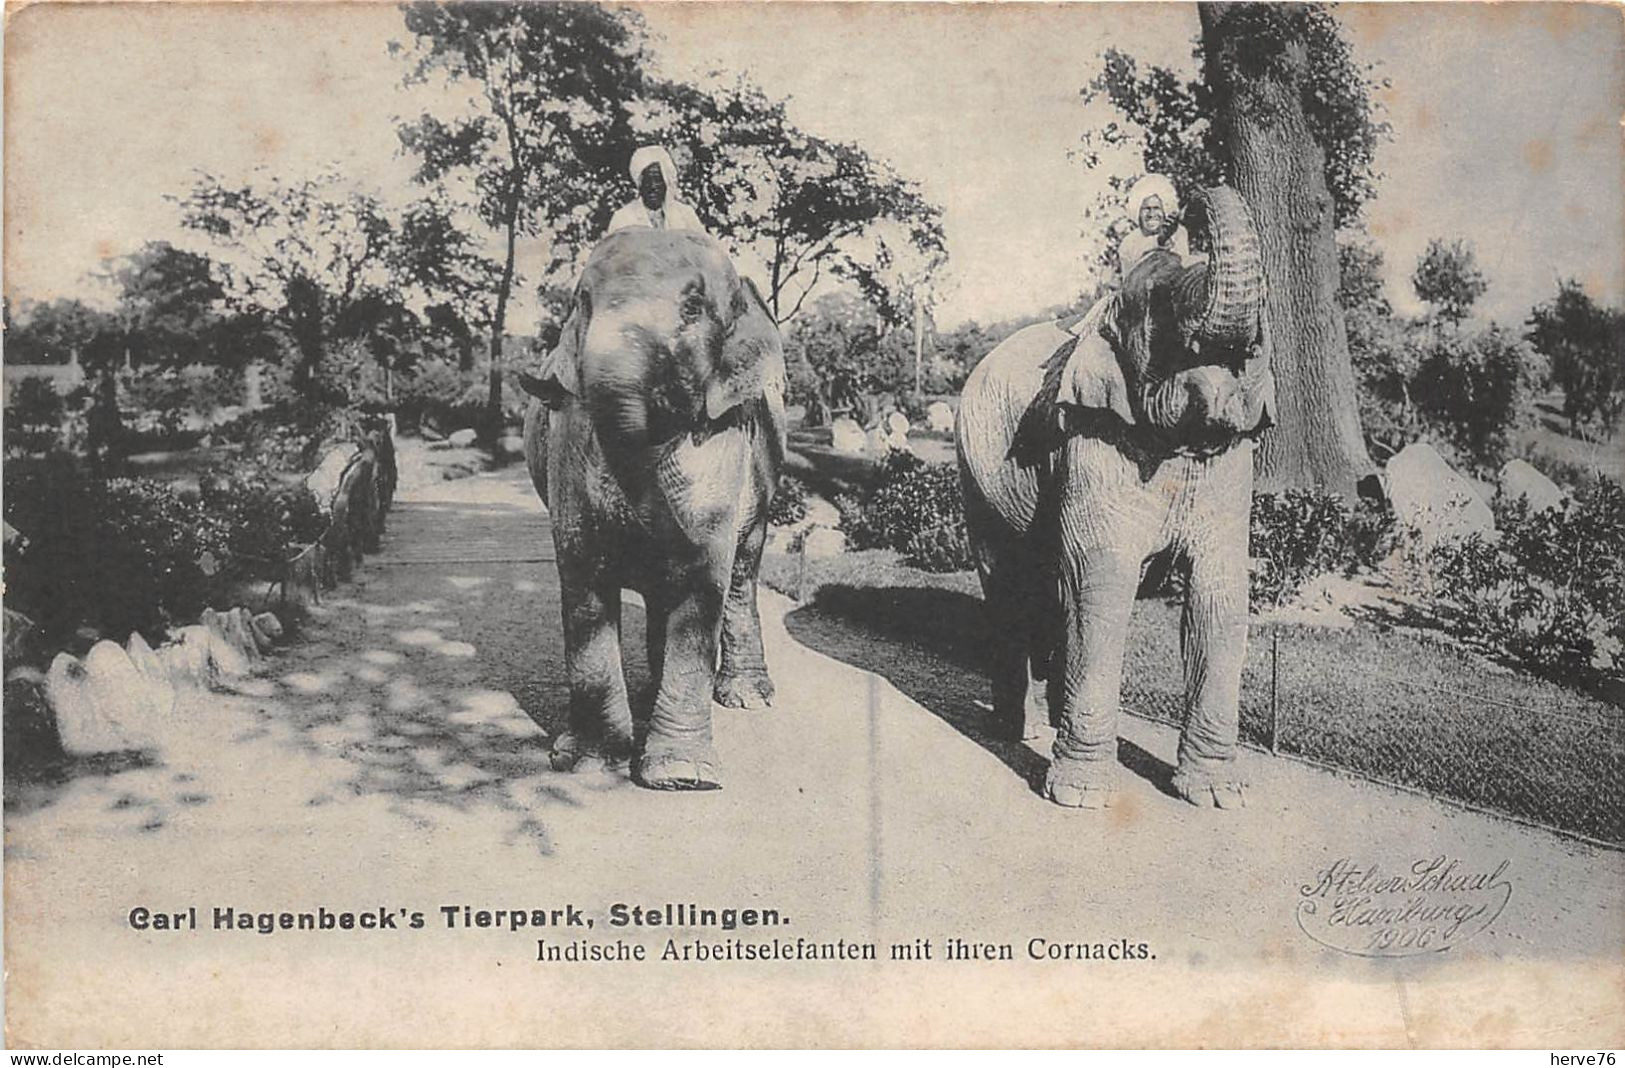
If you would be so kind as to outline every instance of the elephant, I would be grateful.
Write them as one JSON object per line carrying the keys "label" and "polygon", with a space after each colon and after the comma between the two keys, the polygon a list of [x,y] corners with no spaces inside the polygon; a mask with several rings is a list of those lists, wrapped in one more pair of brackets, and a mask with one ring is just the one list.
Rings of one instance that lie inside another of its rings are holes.
{"label": "elephant", "polygon": [[1272,424],[1275,400],[1258,233],[1245,204],[1232,188],[1198,190],[1186,219],[1207,234],[1208,262],[1187,265],[1169,249],[1150,253],[1077,321],[1035,323],[1011,335],[984,358],[967,378],[956,423],[956,443],[970,539],[994,639],[990,667],[995,715],[1030,738],[1037,734],[1036,684],[1042,681],[1056,738],[1042,793],[1064,807],[1100,808],[1111,804],[1116,761],[1120,683],[1130,616],[1147,560],[1175,560],[1188,568],[1181,625],[1186,710],[1172,786],[1181,797],[1202,807],[1233,808],[1245,804],[1244,786],[1235,770],[1240,682],[1247,636],[1249,523],[1256,438]]}
{"label": "elephant", "polygon": [[[633,778],[645,787],[704,790],[721,786],[712,738],[711,703],[750,709],[770,706],[775,692],[765,664],[757,606],[757,580],[771,502],[785,454],[784,358],[777,324],[753,285],[739,276],[725,252],[705,234],[635,227],[612,233],[591,250],[558,342],[535,372],[519,376],[531,399],[525,419],[524,445],[529,473],[550,514],[560,586],[569,692],[568,726],[552,745],[551,764],[562,771],[593,751],[615,764],[637,755]],[[639,754],[620,656],[621,589],[638,590],[646,606],[648,658],[656,692]]]}

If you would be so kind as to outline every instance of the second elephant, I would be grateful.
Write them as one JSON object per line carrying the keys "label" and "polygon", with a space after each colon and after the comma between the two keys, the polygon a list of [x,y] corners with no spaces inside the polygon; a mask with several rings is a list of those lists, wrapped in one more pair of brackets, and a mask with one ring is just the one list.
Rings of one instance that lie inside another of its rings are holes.
{"label": "second elephant", "polygon": [[1274,392],[1262,315],[1264,288],[1257,233],[1246,206],[1233,189],[1200,190],[1191,208],[1213,247],[1207,264],[1187,267],[1170,251],[1153,252],[1133,267],[1119,292],[1102,299],[1076,324],[1039,323],[1010,336],[977,366],[964,387],[956,431],[969,531],[996,640],[992,669],[995,713],[1012,725],[1030,723],[1036,714],[1031,687],[1044,682],[1057,735],[1043,792],[1062,806],[1099,807],[1109,803],[1116,763],[1119,693],[1129,620],[1146,560],[1168,552],[1189,565],[1181,632],[1187,711],[1173,784],[1193,803],[1226,807],[1242,804],[1242,786],[1234,770],[1240,682],[1247,632],[1248,544],[1254,437],[1270,424]]}

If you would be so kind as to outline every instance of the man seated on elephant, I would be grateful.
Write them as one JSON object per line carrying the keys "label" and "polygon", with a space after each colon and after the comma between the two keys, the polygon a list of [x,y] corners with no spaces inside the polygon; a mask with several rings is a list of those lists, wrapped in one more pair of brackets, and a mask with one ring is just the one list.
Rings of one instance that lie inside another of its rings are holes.
{"label": "man seated on elephant", "polygon": [[629,172],[638,190],[638,197],[622,207],[612,216],[608,229],[609,233],[634,227],[647,227],[659,230],[684,230],[706,233],[705,228],[691,207],[676,198],[677,176],[675,165],[668,151],[662,146],[643,146],[631,156]]}
{"label": "man seated on elephant", "polygon": [[1180,257],[1181,263],[1189,257],[1188,238],[1184,229],[1179,223],[1179,200],[1171,181],[1161,174],[1146,174],[1130,187],[1127,202],[1132,228],[1118,245],[1119,272],[1124,278],[1144,256],[1158,249],[1170,251]]}

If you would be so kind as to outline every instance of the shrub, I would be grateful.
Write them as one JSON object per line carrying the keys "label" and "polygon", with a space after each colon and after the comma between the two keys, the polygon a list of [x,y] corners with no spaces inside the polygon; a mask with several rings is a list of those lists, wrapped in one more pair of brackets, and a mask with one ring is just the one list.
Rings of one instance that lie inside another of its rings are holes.
{"label": "shrub", "polygon": [[775,526],[788,526],[799,522],[807,516],[807,499],[808,491],[805,484],[793,476],[785,475],[780,478],[778,486],[769,508],[769,523]]}
{"label": "shrub", "polygon": [[7,605],[34,619],[46,633],[60,638],[84,623],[118,636],[138,628],[152,633],[168,621],[193,616],[204,606],[226,552],[226,524],[205,511],[198,496],[181,492],[169,484],[145,479],[119,479],[103,482],[88,477],[72,457],[59,454],[20,470],[11,464],[6,473],[5,516],[29,540],[19,559],[7,558]]}
{"label": "shrub", "polygon": [[193,365],[182,368],[158,370],[145,368],[120,377],[121,403],[137,412],[153,415],[164,423],[179,426],[187,415],[210,416],[220,408],[244,403],[244,381],[242,375],[222,368]]}
{"label": "shrub", "polygon": [[1595,479],[1580,488],[1566,507],[1533,511],[1522,497],[1500,506],[1497,539],[1475,534],[1460,543],[1437,546],[1431,562],[1455,606],[1452,622],[1456,632],[1519,661],[1538,673],[1569,679],[1621,673],[1625,640],[1625,490],[1609,479]]}
{"label": "shrub", "polygon": [[269,468],[252,462],[240,462],[208,472],[200,480],[201,499],[206,510],[224,524],[226,549],[233,573],[264,577],[279,574],[277,567],[320,536],[327,525],[314,494],[301,482],[286,482]]}
{"label": "shrub", "polygon": [[299,544],[313,541],[325,527],[312,494],[301,484],[287,484],[264,468],[243,464],[206,473],[197,494],[151,479],[114,479],[103,482],[87,475],[74,457],[56,453],[42,461],[7,465],[4,517],[28,539],[19,557],[7,549],[7,606],[32,618],[52,638],[64,638],[85,624],[117,638],[137,629],[155,638],[167,624],[191,620],[234,580],[272,576]]}
{"label": "shrub", "polygon": [[48,451],[57,443],[66,412],[65,402],[51,381],[43,378],[27,377],[16,384],[5,408],[4,419],[5,430],[4,443],[7,448],[32,453]]}
{"label": "shrub", "polygon": [[1533,389],[1539,370],[1539,358],[1530,345],[1500,327],[1469,333],[1446,328],[1434,331],[1424,340],[1409,392],[1421,417],[1480,471],[1497,469],[1505,460],[1512,432],[1531,417]]}
{"label": "shrub", "polygon": [[1291,600],[1310,579],[1327,572],[1373,568],[1391,546],[1393,523],[1391,514],[1379,503],[1363,501],[1352,507],[1341,496],[1289,489],[1285,494],[1258,494],[1253,497],[1250,520],[1250,551],[1255,563],[1250,584],[1250,600],[1255,607],[1277,606]]}
{"label": "shrub", "polygon": [[[447,430],[475,424],[487,396],[488,384],[485,373],[478,371],[461,372],[454,364],[442,361],[426,361],[419,364],[410,375],[404,375],[396,379],[393,406],[401,426],[417,427],[427,419]],[[472,394],[476,399],[472,407],[465,402]],[[516,385],[512,391],[505,389],[505,400],[509,392],[519,392]]]}
{"label": "shrub", "polygon": [[963,570],[973,566],[966,530],[958,470],[954,464],[929,464],[910,453],[895,450],[887,456],[875,481],[861,497],[842,496],[835,503],[841,514],[841,525],[854,549],[889,548],[900,552],[907,563],[931,572]]}
{"label": "shrub", "polygon": [[307,402],[296,401],[282,403],[240,416],[216,428],[215,437],[219,442],[242,444],[240,459],[275,471],[303,473],[313,469],[329,444],[357,437],[367,414],[353,409],[327,407]]}

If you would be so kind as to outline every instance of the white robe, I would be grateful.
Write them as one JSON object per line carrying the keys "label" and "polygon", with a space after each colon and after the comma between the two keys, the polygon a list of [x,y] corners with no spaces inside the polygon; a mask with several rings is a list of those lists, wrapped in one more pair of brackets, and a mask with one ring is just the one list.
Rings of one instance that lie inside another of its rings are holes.
{"label": "white robe", "polygon": [[639,227],[673,230],[684,230],[706,233],[705,228],[692,208],[686,204],[669,196],[657,216],[644,205],[641,199],[636,199],[618,209],[612,217],[606,233],[612,233],[618,230]]}

